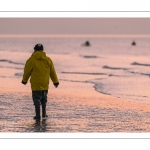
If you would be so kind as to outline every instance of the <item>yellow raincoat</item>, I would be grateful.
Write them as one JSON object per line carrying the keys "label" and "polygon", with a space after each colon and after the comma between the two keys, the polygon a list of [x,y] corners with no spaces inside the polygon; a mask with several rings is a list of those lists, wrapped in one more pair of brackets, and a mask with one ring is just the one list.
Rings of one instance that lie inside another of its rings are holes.
{"label": "yellow raincoat", "polygon": [[52,60],[48,57],[47,57],[45,52],[41,51],[35,51],[27,61],[25,65],[23,77],[22,81],[27,82],[28,82],[29,77],[31,76],[30,81],[31,85],[31,89],[34,91],[48,90],[49,86],[49,79],[52,78],[50,79],[54,82],[52,83],[57,83],[58,81],[58,79],[55,70]]}

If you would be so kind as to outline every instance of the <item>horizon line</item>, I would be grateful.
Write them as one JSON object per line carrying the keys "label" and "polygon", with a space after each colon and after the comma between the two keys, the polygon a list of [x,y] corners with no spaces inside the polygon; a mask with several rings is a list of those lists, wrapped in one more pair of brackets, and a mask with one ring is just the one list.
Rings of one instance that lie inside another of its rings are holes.
{"label": "horizon line", "polygon": [[150,34],[0,34],[0,38],[12,38],[10,37],[17,38],[87,38],[85,37],[89,38],[87,37],[92,38],[133,38],[131,37],[136,38],[140,38],[138,37],[143,38],[141,37],[146,38],[150,38]]}

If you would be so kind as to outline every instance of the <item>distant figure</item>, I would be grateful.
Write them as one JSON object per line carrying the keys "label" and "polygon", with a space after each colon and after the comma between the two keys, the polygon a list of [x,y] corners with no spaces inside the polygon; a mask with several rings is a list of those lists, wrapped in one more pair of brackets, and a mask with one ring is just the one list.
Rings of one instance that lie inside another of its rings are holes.
{"label": "distant figure", "polygon": [[132,44],[134,47],[136,45],[135,41],[133,41]]}
{"label": "distant figure", "polygon": [[33,102],[35,106],[35,110],[36,116],[33,118],[36,120],[40,120],[41,116],[40,115],[40,105],[42,105],[42,118],[44,118],[48,117],[46,114],[46,109],[47,97],[49,85],[49,81],[50,77],[53,83],[56,88],[58,87],[59,83],[55,70],[52,60],[49,58],[43,50],[44,49],[42,44],[36,44],[34,48],[34,51],[30,58],[27,60],[25,65],[24,72],[22,80],[22,84],[26,85],[28,81],[29,77],[31,77],[30,80],[32,92],[32,96]]}
{"label": "distant figure", "polygon": [[89,41],[86,41],[85,44],[86,46],[90,46],[90,45]]}
{"label": "distant figure", "polygon": [[90,46],[90,45],[89,41],[87,41],[82,45],[85,46]]}

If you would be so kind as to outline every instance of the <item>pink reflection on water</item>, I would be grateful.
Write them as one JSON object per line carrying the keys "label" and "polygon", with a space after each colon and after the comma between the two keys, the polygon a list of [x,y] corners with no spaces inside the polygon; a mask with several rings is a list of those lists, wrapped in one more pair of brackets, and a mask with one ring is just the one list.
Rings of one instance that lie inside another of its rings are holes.
{"label": "pink reflection on water", "polygon": [[0,109],[1,113],[0,122],[0,131],[3,132],[149,132],[150,130],[149,118],[150,105],[127,100],[117,98],[110,96],[104,95],[97,92],[92,88],[93,84],[89,83],[62,81],[58,89],[54,88],[51,83],[49,91],[47,109],[48,119],[37,122],[33,119],[34,114],[35,116],[31,93],[30,84],[28,84],[25,86],[21,84],[21,78],[0,78]]}

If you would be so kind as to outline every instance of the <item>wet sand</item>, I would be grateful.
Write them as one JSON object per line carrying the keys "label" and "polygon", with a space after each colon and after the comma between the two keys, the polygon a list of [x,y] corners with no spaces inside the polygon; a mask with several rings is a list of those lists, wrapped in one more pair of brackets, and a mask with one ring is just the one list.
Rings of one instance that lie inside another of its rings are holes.
{"label": "wet sand", "polygon": [[35,114],[34,110],[34,106],[32,100],[30,85],[29,83],[25,86],[21,84],[21,78],[0,78],[0,110],[1,114],[0,119],[0,132],[60,132],[58,133],[67,132],[90,132],[94,133],[111,132],[150,132],[150,105],[124,99],[117,98],[99,93],[95,91],[93,84],[89,83],[62,81],[60,79],[60,86],[56,89],[51,82],[48,97],[47,109],[48,119],[42,119],[39,121],[32,120]]}

